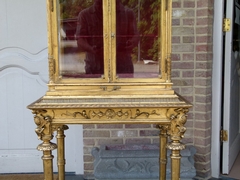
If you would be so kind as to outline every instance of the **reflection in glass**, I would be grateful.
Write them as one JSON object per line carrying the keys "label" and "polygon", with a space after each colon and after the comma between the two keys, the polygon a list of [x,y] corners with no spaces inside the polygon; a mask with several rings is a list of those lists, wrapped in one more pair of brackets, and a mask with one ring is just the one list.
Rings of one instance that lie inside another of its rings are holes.
{"label": "reflection in glass", "polygon": [[[117,49],[117,71],[118,77],[123,78],[128,78],[132,77],[137,78],[149,78],[158,77],[160,73],[159,71],[159,67],[160,49],[158,45],[160,41],[159,26],[160,21],[159,16],[159,0],[117,0],[117,6],[116,13],[117,23],[116,27],[117,31],[117,48],[125,46],[125,58],[123,55],[121,48]],[[128,65],[130,68],[130,60],[133,65],[133,74],[129,73],[122,72],[119,70],[125,67],[128,69]],[[138,39],[136,37],[138,33]]]}
{"label": "reflection in glass", "polygon": [[[63,77],[73,77],[94,78],[102,76],[104,67],[103,62],[103,28],[102,5],[102,1],[100,0],[90,1],[92,0],[78,0],[74,1],[70,0],[66,0],[60,2],[61,8],[60,14],[61,20],[61,31],[64,32],[60,42],[61,46],[61,55],[60,72]],[[71,29],[71,34],[69,30],[69,29]],[[71,20],[73,21],[71,24]]]}
{"label": "reflection in glass", "polygon": [[[103,23],[102,0],[59,0],[59,41],[60,46],[59,59],[60,75],[65,78],[69,77],[84,78],[99,78],[104,74],[103,47]],[[116,0],[116,54],[116,73],[119,78],[155,78],[159,76],[159,65],[160,49],[158,45],[160,40],[159,27],[159,0]]]}

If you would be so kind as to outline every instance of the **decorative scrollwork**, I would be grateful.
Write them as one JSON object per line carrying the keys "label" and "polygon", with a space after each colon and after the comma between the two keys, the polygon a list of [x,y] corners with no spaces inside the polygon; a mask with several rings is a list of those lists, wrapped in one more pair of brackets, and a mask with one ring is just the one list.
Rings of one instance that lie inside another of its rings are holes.
{"label": "decorative scrollwork", "polygon": [[43,136],[46,135],[51,136],[52,132],[51,131],[50,124],[52,120],[52,116],[51,118],[50,116],[46,114],[48,112],[45,110],[37,110],[33,111],[33,114],[35,114],[34,119],[34,121],[37,126],[37,129],[36,127],[35,131],[38,137],[38,139],[43,140]]}
{"label": "decorative scrollwork", "polygon": [[137,108],[135,116],[134,116],[130,118],[135,119],[142,115],[145,115],[146,119],[147,118],[151,115],[158,115],[158,116],[161,114],[156,113],[156,110],[153,110],[151,113],[147,112],[142,112],[138,109]]}
{"label": "decorative scrollwork", "polygon": [[79,115],[87,119],[90,119],[90,116],[88,115],[86,110],[81,111],[83,112],[77,112],[71,113],[67,111],[67,112],[62,114],[61,116],[71,116],[75,118]]}
{"label": "decorative scrollwork", "polygon": [[155,115],[160,116],[160,114],[158,114],[156,110],[152,110],[151,112],[141,112],[141,110],[137,108],[135,113],[132,112],[132,110],[125,110],[119,109],[121,110],[111,109],[106,109],[104,110],[84,110],[75,112],[71,112],[67,111],[66,112],[61,114],[61,116],[69,116],[75,118],[79,117],[80,116],[86,119],[99,118],[99,119],[104,117],[108,119],[121,118],[125,118],[136,119],[140,117],[141,116],[145,116],[143,117],[148,118],[152,115]]}
{"label": "decorative scrollwork", "polygon": [[[167,148],[171,150],[177,151],[185,149],[185,145],[180,142],[180,141],[184,136],[185,130],[186,132],[186,127],[184,127],[184,123],[185,124],[187,120],[187,115],[185,114],[189,111],[188,110],[187,108],[172,108],[167,110],[167,117],[171,120],[171,124],[168,129],[167,132],[168,136],[169,134],[172,141],[172,142],[167,145]],[[178,156],[178,152],[175,156],[177,157]]]}
{"label": "decorative scrollwork", "polygon": [[96,117],[101,118],[105,116],[107,119],[112,119],[116,117],[116,116],[120,118],[126,116],[124,117],[128,117],[130,114],[128,111],[124,112],[122,110],[116,111],[112,109],[107,109],[105,112],[101,111],[97,112],[93,111],[91,115],[94,117],[98,116]]}
{"label": "decorative scrollwork", "polygon": [[186,130],[186,127],[184,127],[184,123],[185,124],[187,120],[187,115],[185,114],[189,111],[188,110],[187,108],[178,108],[176,109],[169,109],[167,112],[167,116],[171,121],[171,125],[168,130],[168,134],[172,137],[170,138],[174,140],[179,140],[184,137],[184,134]]}

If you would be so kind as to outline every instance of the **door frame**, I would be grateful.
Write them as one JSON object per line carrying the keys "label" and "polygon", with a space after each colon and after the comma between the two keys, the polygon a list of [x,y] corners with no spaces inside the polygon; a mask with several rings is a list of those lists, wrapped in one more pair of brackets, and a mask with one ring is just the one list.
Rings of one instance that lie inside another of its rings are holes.
{"label": "door frame", "polygon": [[214,12],[213,35],[213,59],[212,82],[212,129],[211,152],[211,162],[215,163],[211,163],[211,167],[212,177],[217,178],[219,177],[221,169],[220,162],[221,158],[220,139],[221,121],[222,115],[222,78],[223,64],[222,60],[223,54],[223,39],[222,24],[224,13],[224,0],[214,0]]}

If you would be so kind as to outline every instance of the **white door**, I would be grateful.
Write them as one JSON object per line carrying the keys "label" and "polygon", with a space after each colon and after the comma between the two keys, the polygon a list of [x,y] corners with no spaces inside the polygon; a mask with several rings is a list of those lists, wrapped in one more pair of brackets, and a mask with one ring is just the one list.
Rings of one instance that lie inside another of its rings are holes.
{"label": "white door", "polygon": [[225,41],[224,46],[225,46],[224,69],[224,73],[223,75],[224,83],[223,112],[223,129],[228,131],[228,140],[223,142],[222,159],[222,174],[228,174],[239,152],[240,148],[239,118],[239,78],[238,74],[240,59],[240,45],[239,47],[240,39],[240,13],[239,15],[240,10],[238,6],[239,0],[230,0],[232,1],[226,0],[226,18],[229,18],[231,22],[231,30],[225,33]]}
{"label": "white door", "polygon": [[[33,115],[30,110],[25,107],[44,95],[47,89],[48,74],[47,45],[46,1],[42,0],[26,0],[22,1],[12,0],[0,0],[0,22],[1,26],[0,41],[0,131],[0,173],[22,173],[43,172],[43,167],[41,157],[43,153],[36,150],[37,145],[41,143],[37,138],[35,131],[36,125],[34,124]],[[71,126],[66,133],[66,158],[67,160],[66,171],[71,172],[75,172],[79,174],[83,173],[83,167],[82,130],[82,126]],[[54,172],[58,169],[55,157]]]}

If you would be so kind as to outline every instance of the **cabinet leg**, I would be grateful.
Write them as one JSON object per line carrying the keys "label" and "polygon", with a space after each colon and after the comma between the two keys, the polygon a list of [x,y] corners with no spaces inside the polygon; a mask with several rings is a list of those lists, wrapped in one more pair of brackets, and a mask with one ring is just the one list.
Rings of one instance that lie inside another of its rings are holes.
{"label": "cabinet leg", "polygon": [[38,150],[43,151],[43,157],[42,155],[43,164],[44,176],[44,180],[53,180],[53,159],[52,150],[56,149],[57,147],[57,145],[53,143],[50,142],[50,141],[46,141],[44,142],[37,147]]}
{"label": "cabinet leg", "polygon": [[47,110],[35,110],[34,109],[33,114],[35,114],[34,119],[34,121],[37,126],[37,127],[35,130],[36,134],[37,134],[39,139],[43,141],[43,143],[39,145],[38,145],[37,149],[41,151],[43,151],[43,157],[42,155],[44,174],[44,180],[53,180],[53,159],[52,150],[56,149],[57,147],[57,145],[53,143],[49,142],[51,141],[53,137],[52,132],[52,117],[48,115],[48,114]]}
{"label": "cabinet leg", "polygon": [[160,152],[159,150],[160,156],[159,162],[160,167],[159,171],[160,173],[159,180],[165,180],[166,178],[166,172],[167,156],[167,151],[166,147],[167,141],[167,127],[169,126],[165,126],[159,125],[160,133]]}
{"label": "cabinet leg", "polygon": [[57,151],[57,157],[58,173],[58,180],[65,180],[65,149],[64,140],[65,136],[63,131],[68,129],[68,126],[64,125],[63,126],[57,127],[57,136],[56,134],[58,148]]}
{"label": "cabinet leg", "polygon": [[185,149],[185,145],[180,142],[183,137],[186,130],[186,127],[184,127],[184,123],[185,124],[187,120],[187,116],[186,114],[188,111],[188,109],[183,108],[179,108],[173,109],[175,108],[170,108],[167,112],[167,116],[169,117],[171,124],[168,129],[167,132],[167,133],[170,137],[171,141],[167,146],[167,148],[171,150],[171,179],[174,180],[179,180],[180,178],[180,174],[181,158],[180,151],[184,149]]}
{"label": "cabinet leg", "polygon": [[184,145],[179,142],[173,142],[167,146],[170,150],[171,148],[171,179],[174,180],[178,180],[180,179],[180,175],[181,159],[180,150],[183,150],[185,147],[185,145]]}

